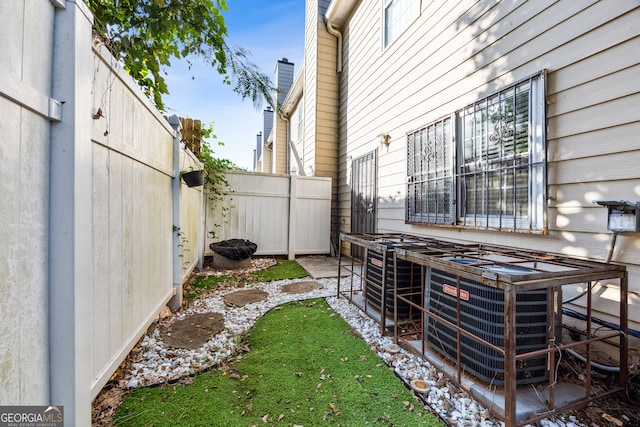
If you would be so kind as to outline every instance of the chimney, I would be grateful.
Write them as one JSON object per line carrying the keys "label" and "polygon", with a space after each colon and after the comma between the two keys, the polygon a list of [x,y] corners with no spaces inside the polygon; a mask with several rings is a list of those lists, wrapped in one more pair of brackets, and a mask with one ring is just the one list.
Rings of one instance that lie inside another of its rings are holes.
{"label": "chimney", "polygon": [[275,81],[276,89],[278,89],[277,98],[277,103],[279,107],[283,102],[291,87],[293,83],[294,77],[294,64],[289,62],[287,58],[283,58],[277,62],[275,72]]}
{"label": "chimney", "polygon": [[262,132],[259,132],[257,135],[256,155],[256,159],[260,159],[260,158],[262,154],[262,145],[263,147],[262,138]]}
{"label": "chimney", "polygon": [[267,140],[273,129],[273,111],[271,106],[267,106],[267,108],[263,112],[263,139],[262,144],[266,143]]}

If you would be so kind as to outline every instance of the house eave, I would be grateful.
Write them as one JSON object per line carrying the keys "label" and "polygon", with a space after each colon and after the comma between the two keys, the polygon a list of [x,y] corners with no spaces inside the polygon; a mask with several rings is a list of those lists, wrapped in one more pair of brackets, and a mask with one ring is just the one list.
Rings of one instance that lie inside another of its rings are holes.
{"label": "house eave", "polygon": [[304,74],[305,66],[303,61],[303,63],[280,109],[280,116],[287,119],[296,107],[301,98],[304,91]]}
{"label": "house eave", "polygon": [[330,4],[325,13],[325,19],[327,23],[336,28],[342,28],[345,24],[355,7],[359,0],[332,0]]}

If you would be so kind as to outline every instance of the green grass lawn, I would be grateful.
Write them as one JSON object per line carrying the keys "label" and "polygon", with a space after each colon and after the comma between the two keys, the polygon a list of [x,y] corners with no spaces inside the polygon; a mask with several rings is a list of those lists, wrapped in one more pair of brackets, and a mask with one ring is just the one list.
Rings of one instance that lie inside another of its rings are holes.
{"label": "green grass lawn", "polygon": [[303,278],[309,275],[295,260],[277,260],[277,264],[265,270],[256,271],[251,274],[257,277],[258,282],[266,282],[278,280]]}
{"label": "green grass lawn", "polygon": [[232,285],[239,286],[247,282],[266,282],[278,280],[303,278],[309,275],[295,260],[277,260],[277,264],[265,270],[256,271],[244,275],[240,278],[228,275],[223,276],[205,275],[197,275],[185,291],[184,298],[188,301],[198,298],[207,292],[221,286],[228,285]]}
{"label": "green grass lawn", "polygon": [[116,426],[251,426],[274,425],[310,427],[322,425],[351,426],[377,425],[382,426],[440,426],[438,419],[421,406],[404,385],[372,351],[363,340],[353,335],[351,327],[321,299],[289,303],[274,309],[258,320],[247,339],[250,351],[231,365],[197,375],[191,384],[137,389],[128,396],[112,420]]}

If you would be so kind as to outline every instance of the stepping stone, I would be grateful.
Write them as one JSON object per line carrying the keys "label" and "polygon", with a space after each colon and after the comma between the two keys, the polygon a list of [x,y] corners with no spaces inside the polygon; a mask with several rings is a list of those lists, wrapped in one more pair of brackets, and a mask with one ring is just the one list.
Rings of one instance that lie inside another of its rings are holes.
{"label": "stepping stone", "polygon": [[260,290],[251,289],[253,290],[242,290],[226,294],[223,299],[226,305],[231,305],[241,307],[249,304],[267,299],[268,293]]}
{"label": "stepping stone", "polygon": [[194,350],[201,348],[205,343],[224,329],[224,318],[222,314],[218,313],[201,313],[188,316],[165,327],[161,331],[162,338],[166,346]]}
{"label": "stepping stone", "polygon": [[281,290],[283,293],[292,294],[304,293],[323,288],[323,286],[316,282],[312,281],[308,281],[306,282],[297,282],[281,286]]}

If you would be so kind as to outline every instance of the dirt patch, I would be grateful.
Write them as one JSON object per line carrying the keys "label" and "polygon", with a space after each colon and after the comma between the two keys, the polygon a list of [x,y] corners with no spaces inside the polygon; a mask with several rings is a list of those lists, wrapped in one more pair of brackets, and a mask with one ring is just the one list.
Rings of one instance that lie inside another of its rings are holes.
{"label": "dirt patch", "polygon": [[298,282],[284,285],[280,288],[283,293],[292,294],[304,293],[323,288],[323,286],[316,282],[312,281],[307,281],[305,282]]}
{"label": "dirt patch", "polygon": [[242,290],[226,294],[223,298],[226,305],[230,305],[240,307],[256,302],[266,300],[269,294],[260,290],[250,289],[252,290]]}
{"label": "dirt patch", "polygon": [[160,332],[163,340],[166,346],[176,348],[182,348],[194,350],[200,348],[206,342],[219,333],[224,329],[224,318],[222,314],[218,313],[200,313],[191,315],[163,327]]}

